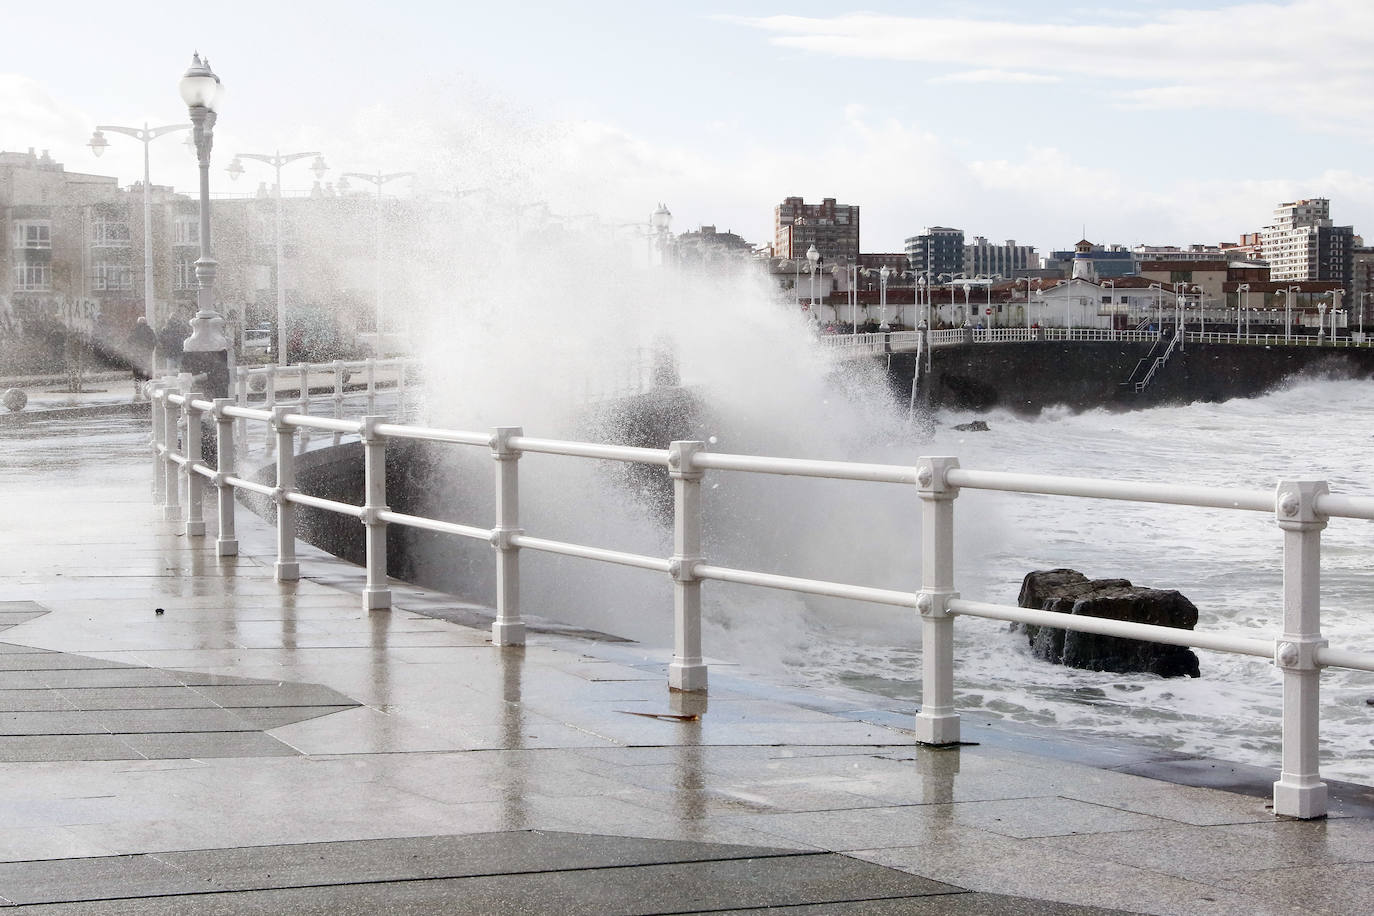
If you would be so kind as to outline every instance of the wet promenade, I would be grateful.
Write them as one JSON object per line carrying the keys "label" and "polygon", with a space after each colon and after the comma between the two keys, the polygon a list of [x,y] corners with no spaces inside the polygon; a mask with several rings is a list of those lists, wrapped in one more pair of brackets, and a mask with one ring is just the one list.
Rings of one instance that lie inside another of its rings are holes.
{"label": "wet promenade", "polygon": [[[714,664],[709,702],[668,695],[665,652],[551,629],[533,631],[526,649],[493,649],[479,608],[396,582],[393,611],[360,610],[361,571],[302,547],[302,582],[273,581],[273,532],[241,512],[239,558],[216,558],[212,539],[189,539],[150,502],[145,422],[120,413],[74,416],[53,412],[0,424],[0,901],[21,912],[126,913],[997,913],[1344,914],[1368,911],[1374,876],[1374,821],[1358,793],[1336,791],[1332,817],[1315,823],[1275,820],[1263,793],[1274,774],[968,726],[971,745],[946,751],[917,747],[906,729],[914,709],[880,697],[794,688],[725,664]],[[1142,774],[1257,788],[1260,795],[1181,785]]]}

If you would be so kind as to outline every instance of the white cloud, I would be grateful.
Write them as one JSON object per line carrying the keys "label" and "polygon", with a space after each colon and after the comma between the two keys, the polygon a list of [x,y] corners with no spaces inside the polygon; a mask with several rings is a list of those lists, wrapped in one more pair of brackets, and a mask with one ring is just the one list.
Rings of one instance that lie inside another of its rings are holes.
{"label": "white cloud", "polygon": [[998,69],[980,69],[947,74],[931,78],[928,82],[933,83],[1003,83],[1040,84],[1061,82],[1061,78],[1057,76],[1016,71],[1009,71]]}
{"label": "white cloud", "polygon": [[947,81],[969,81],[962,73],[1001,72],[1087,80],[1126,107],[1185,109],[1228,107],[1283,116],[1320,129],[1374,139],[1374,5],[1364,0],[1292,0],[1235,4],[1217,9],[1159,10],[1128,24],[1103,24],[1101,17],[1085,17],[1081,24],[1049,24],[967,19],[884,16],[858,13],[822,18],[779,16],[729,20],[770,34],[773,44],[831,56],[900,61],[957,68],[959,73],[935,77]]}

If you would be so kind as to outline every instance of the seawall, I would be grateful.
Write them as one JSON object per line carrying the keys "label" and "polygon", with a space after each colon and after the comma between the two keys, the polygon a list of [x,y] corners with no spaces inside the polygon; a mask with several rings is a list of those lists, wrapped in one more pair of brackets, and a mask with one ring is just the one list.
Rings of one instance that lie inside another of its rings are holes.
{"label": "seawall", "polygon": [[[1029,413],[1060,405],[1076,409],[1107,407],[1126,409],[1257,396],[1303,374],[1364,378],[1374,375],[1374,349],[1193,343],[1175,352],[1142,393],[1124,385],[1139,361],[1150,356],[1150,343],[1122,342],[1039,341],[998,344],[964,344],[934,349],[928,374],[922,357],[917,401],[929,408],[987,409],[1000,408]],[[890,373],[895,388],[908,393],[917,364],[916,353],[891,356]]]}

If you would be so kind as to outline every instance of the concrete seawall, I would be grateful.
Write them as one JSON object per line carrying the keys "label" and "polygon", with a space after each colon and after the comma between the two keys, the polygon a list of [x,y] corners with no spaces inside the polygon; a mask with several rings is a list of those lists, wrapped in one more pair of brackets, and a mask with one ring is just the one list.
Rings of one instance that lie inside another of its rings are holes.
{"label": "concrete seawall", "polygon": [[[1374,349],[1189,343],[1184,351],[1175,351],[1141,394],[1122,386],[1138,363],[1150,355],[1151,344],[1131,342],[1040,341],[1023,343],[969,344],[934,349],[928,375],[922,360],[917,400],[928,407],[981,410],[1000,408],[1029,413],[1060,405],[1078,409],[1109,407],[1124,409],[1256,396],[1305,373],[1337,377],[1368,377],[1374,374]],[[917,361],[916,354],[893,354],[890,370],[895,388],[909,392]]]}

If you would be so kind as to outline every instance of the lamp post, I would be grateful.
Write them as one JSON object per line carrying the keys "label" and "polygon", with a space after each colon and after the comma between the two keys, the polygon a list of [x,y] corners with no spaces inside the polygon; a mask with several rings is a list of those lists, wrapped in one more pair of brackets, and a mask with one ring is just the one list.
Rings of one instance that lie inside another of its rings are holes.
{"label": "lamp post", "polygon": [[223,318],[214,310],[213,287],[218,265],[212,254],[209,191],[209,168],[218,103],[222,96],[221,82],[210,68],[208,59],[203,60],[197,52],[180,82],[180,93],[188,108],[199,165],[200,243],[201,254],[194,265],[198,283],[197,300],[198,311],[192,322],[192,334],[184,344],[183,367],[190,371],[204,372],[207,377],[204,392],[214,397],[227,397],[229,384],[229,344],[223,333]]}
{"label": "lamp post", "polygon": [[666,205],[660,202],[657,208],[651,215],[650,224],[658,246],[661,266],[667,263],[669,233],[672,215]]}
{"label": "lamp post", "polygon": [[241,159],[246,158],[263,162],[275,168],[275,209],[276,265],[275,269],[276,303],[276,345],[279,365],[286,365],[289,336],[286,321],[285,288],[283,277],[282,191],[281,182],[281,170],[283,165],[312,156],[316,158],[311,167],[317,179],[322,179],[327,168],[320,154],[314,151],[282,154],[278,151],[272,155],[251,153],[237,153],[227,170],[232,180],[236,181],[244,172]]}
{"label": "lamp post", "polygon": [[1066,340],[1072,340],[1072,335],[1071,303],[1070,296],[1071,280],[1065,280],[1063,285],[1065,290]]}
{"label": "lamp post", "polygon": [[1108,313],[1111,326],[1112,338],[1115,339],[1116,325],[1115,318],[1116,314],[1115,284],[1113,279],[1104,279],[1100,285],[1111,289]]}
{"label": "lamp post", "polygon": [[1296,285],[1291,285],[1280,291],[1285,294],[1285,343],[1291,342],[1292,320],[1292,313],[1293,301],[1295,294],[1301,292],[1300,287]]}
{"label": "lamp post", "polygon": [[344,173],[343,178],[357,178],[374,184],[377,190],[375,214],[376,247],[375,260],[376,288],[375,295],[375,315],[378,356],[384,352],[384,302],[383,279],[382,189],[384,185],[394,180],[414,176],[414,172],[379,173],[372,174],[351,172]]}
{"label": "lamp post", "polygon": [[924,302],[924,322],[928,332],[931,327],[930,291],[927,274],[919,274],[917,280],[917,295],[918,305]]}
{"label": "lamp post", "polygon": [[1156,327],[1157,333],[1162,334],[1163,330],[1162,325],[1162,283],[1151,283],[1148,288],[1156,290],[1156,310],[1157,316]]}
{"label": "lamp post", "polygon": [[816,313],[818,321],[820,317],[819,309],[816,303],[816,277],[820,255],[814,244],[812,244],[806,253],[806,257],[809,264],[811,291],[811,307]]}
{"label": "lamp post", "polygon": [[[1250,287],[1248,283],[1242,283],[1237,286],[1237,336],[1248,336],[1248,298]],[[1242,292],[1245,296],[1242,301]]]}
{"label": "lamp post", "polygon": [[891,329],[887,320],[887,283],[892,272],[887,265],[883,265],[879,271],[880,287],[880,321],[879,330],[885,332]]}
{"label": "lamp post", "polygon": [[1342,288],[1331,291],[1332,302],[1331,307],[1331,318],[1332,316],[1330,337],[1334,344],[1337,334],[1336,315],[1339,307],[1343,302],[1344,297],[1346,293],[1345,289]]}
{"label": "lamp post", "polygon": [[986,296],[985,315],[989,336],[991,340],[991,332],[994,324],[992,315],[991,298],[991,288],[994,278],[1000,278],[1000,275],[986,275],[981,278],[985,280],[985,292]]}
{"label": "lamp post", "polygon": [[109,145],[102,132],[109,131],[130,136],[144,144],[143,212],[144,244],[144,315],[149,324],[156,329],[162,326],[155,308],[154,272],[151,212],[150,159],[149,150],[151,141],[170,132],[190,129],[191,125],[181,124],[149,128],[146,121],[142,129],[110,125],[98,125],[87,144],[98,159]]}

